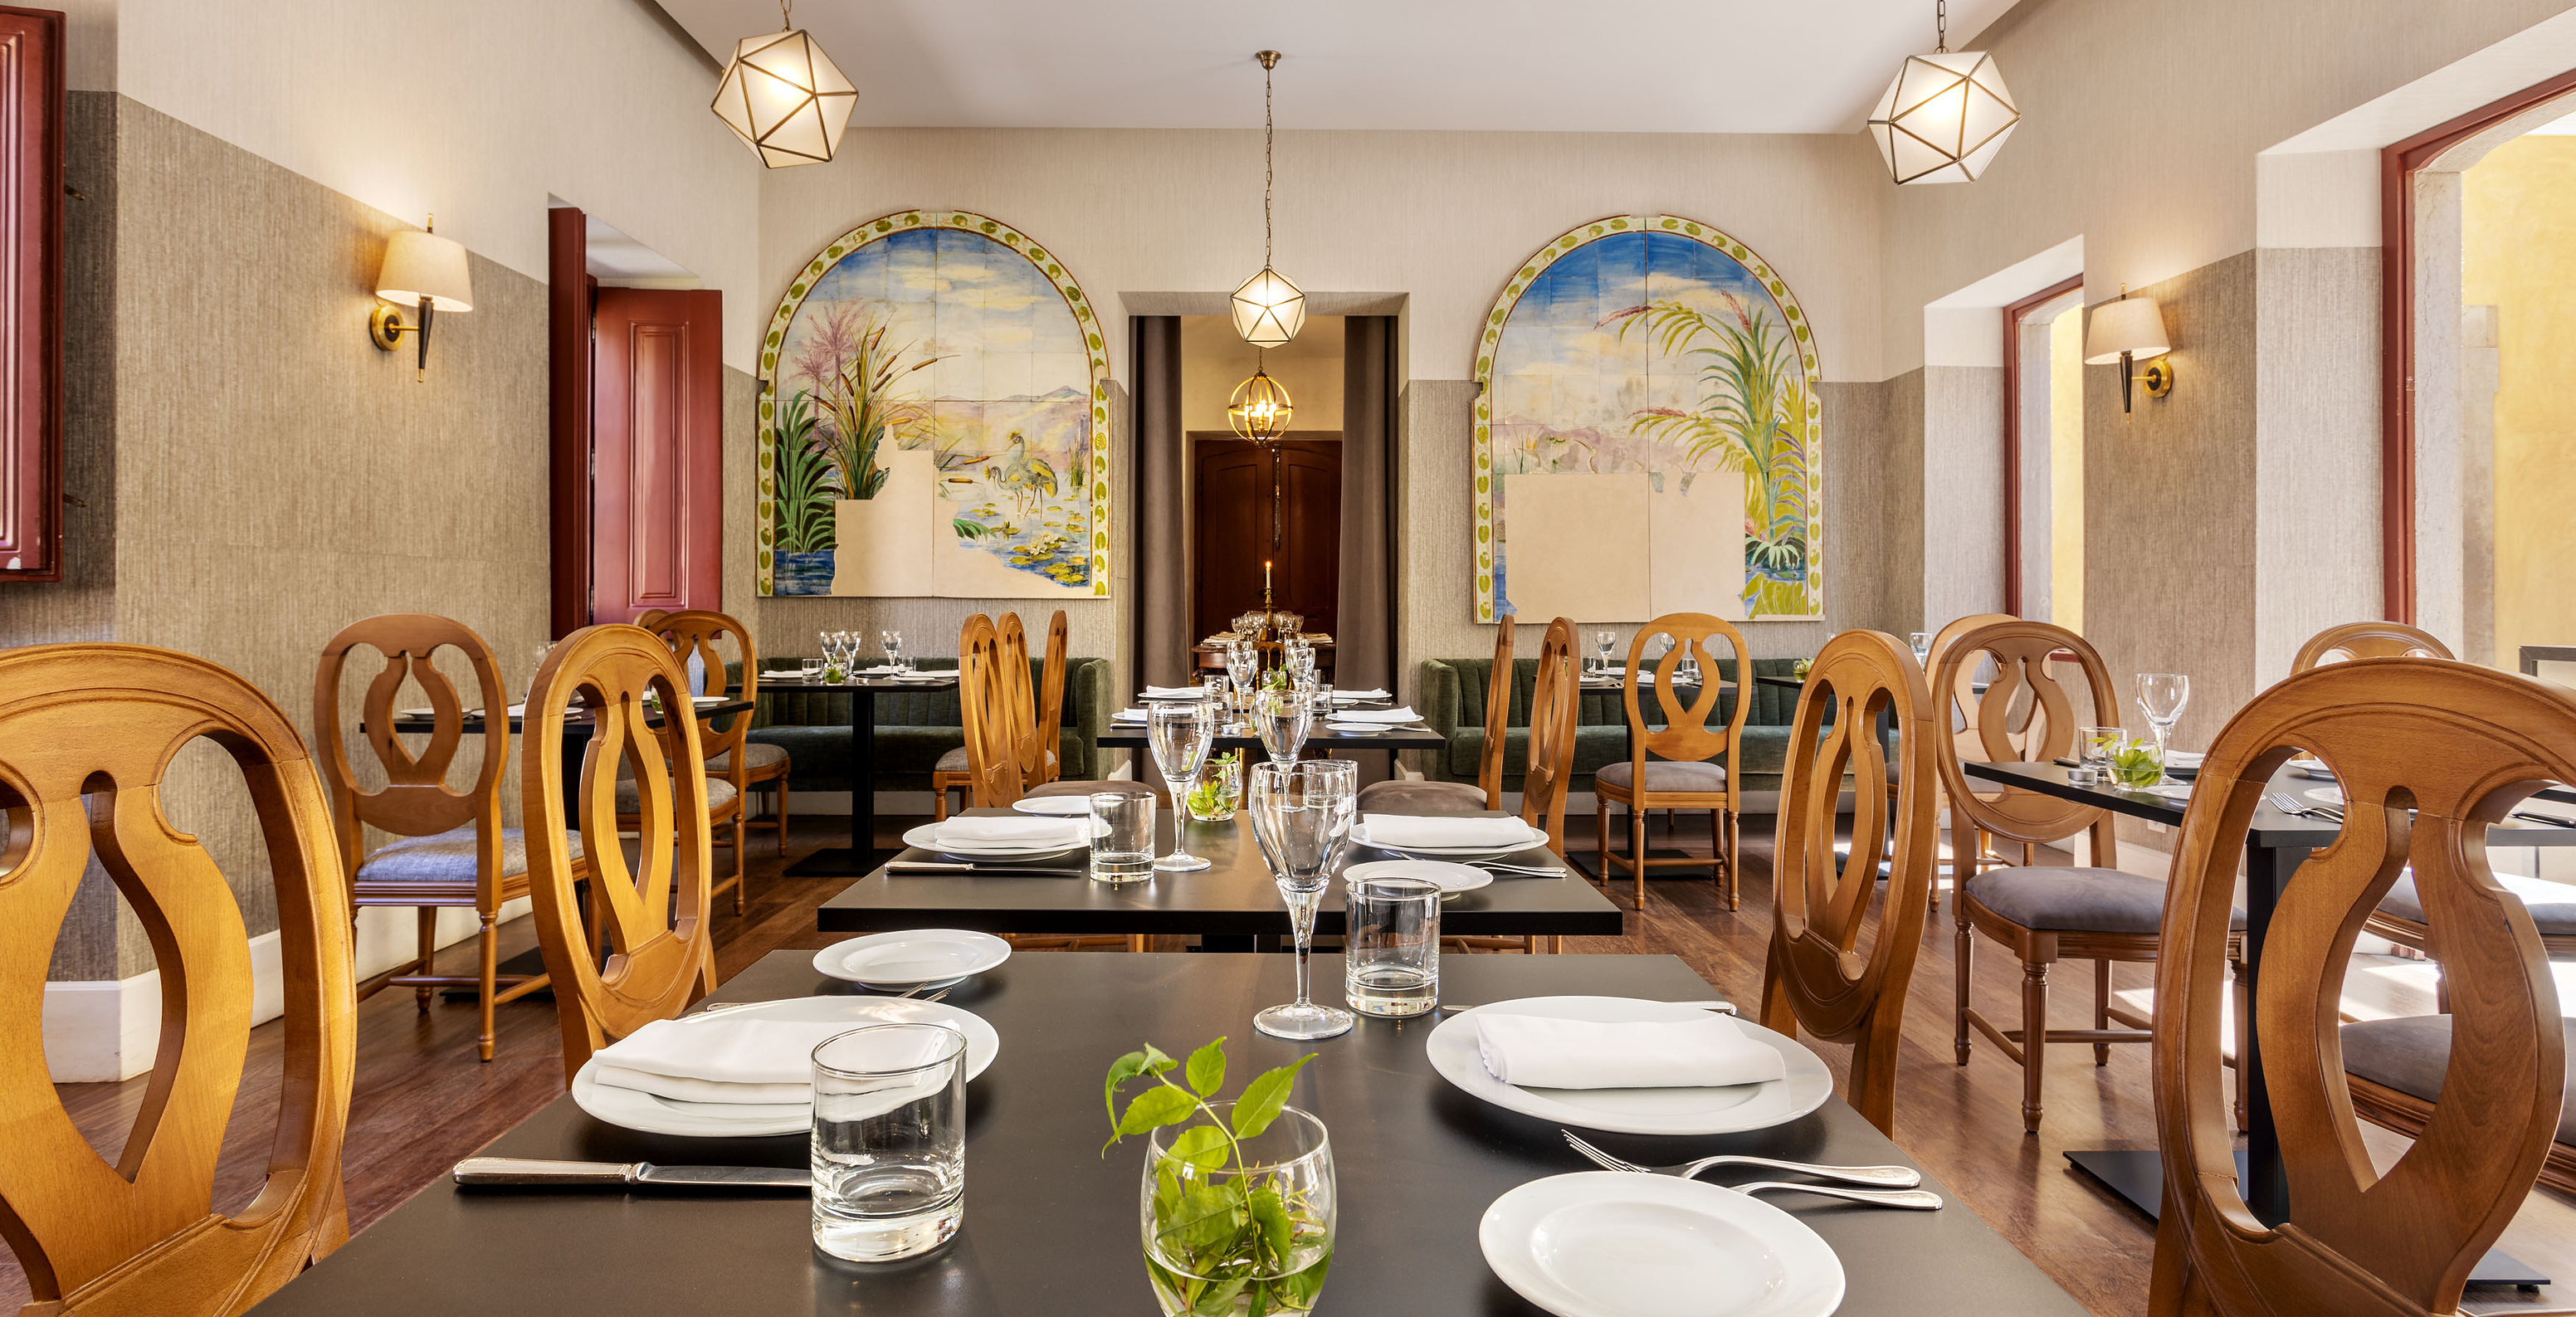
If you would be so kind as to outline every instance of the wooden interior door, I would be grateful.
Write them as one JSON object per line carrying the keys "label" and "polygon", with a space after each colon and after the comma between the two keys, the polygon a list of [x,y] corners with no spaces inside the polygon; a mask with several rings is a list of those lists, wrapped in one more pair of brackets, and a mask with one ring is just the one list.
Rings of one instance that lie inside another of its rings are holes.
{"label": "wooden interior door", "polygon": [[719,291],[612,288],[599,288],[593,315],[591,622],[628,622],[648,609],[722,608],[721,295]]}
{"label": "wooden interior door", "polygon": [[65,122],[64,15],[53,11],[0,8],[0,581],[47,582],[63,580],[61,388]]}
{"label": "wooden interior door", "polygon": [[1308,630],[1331,632],[1336,612],[1340,539],[1341,448],[1337,436],[1286,439],[1274,446],[1257,446],[1233,437],[1193,434],[1192,621],[1195,637],[1226,629],[1235,615],[1261,604],[1263,561],[1271,562],[1275,606],[1304,615]]}

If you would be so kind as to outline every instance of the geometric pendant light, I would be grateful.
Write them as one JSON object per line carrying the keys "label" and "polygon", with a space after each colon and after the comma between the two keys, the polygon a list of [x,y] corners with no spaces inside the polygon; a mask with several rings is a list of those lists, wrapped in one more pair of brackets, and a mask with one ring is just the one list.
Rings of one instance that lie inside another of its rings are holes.
{"label": "geometric pendant light", "polygon": [[1946,47],[1946,0],[1939,0],[1935,17],[1939,38],[1934,54],[1907,57],[1868,120],[1868,129],[1897,185],[1974,181],[1984,172],[2014,128],[2019,116],[1993,60],[1982,52],[1949,52]]}
{"label": "geometric pendant light", "polygon": [[1271,71],[1281,57],[1278,51],[1264,50],[1255,54],[1265,71],[1265,116],[1264,267],[1239,287],[1232,296],[1232,315],[1239,334],[1247,342],[1264,349],[1281,346],[1293,340],[1303,325],[1306,298],[1296,285],[1271,267],[1272,237],[1272,150]]}
{"label": "geometric pendant light", "polygon": [[771,168],[828,162],[836,151],[858,96],[855,88],[805,31],[793,28],[789,16],[792,0],[781,0],[782,31],[741,40],[723,72],[711,110]]}

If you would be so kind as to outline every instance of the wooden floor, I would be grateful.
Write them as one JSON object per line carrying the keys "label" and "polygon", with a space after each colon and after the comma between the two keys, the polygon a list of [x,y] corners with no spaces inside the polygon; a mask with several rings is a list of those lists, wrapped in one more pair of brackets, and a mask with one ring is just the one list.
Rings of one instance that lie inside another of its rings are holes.
{"label": "wooden floor", "polygon": [[[2098,1315],[2128,1317],[2145,1312],[2153,1226],[2063,1163],[2065,1149],[2152,1146],[2152,1104],[2144,1046],[2114,1047],[2109,1065],[2096,1068],[2085,1046],[2054,1048],[2047,1069],[2045,1128],[2035,1137],[2020,1131],[2020,1070],[1986,1047],[1963,1069],[1952,1062],[1953,927],[1947,904],[1931,921],[1911,992],[1896,1111],[1896,1141],[1954,1190],[1957,1208],[1976,1211]],[[351,1226],[361,1230],[563,1090],[557,1026],[550,1000],[522,1000],[500,1008],[497,1059],[476,1063],[472,1004],[440,1002],[421,1012],[407,992],[385,991],[359,1006],[355,1096],[345,1162]],[[1750,1007],[1757,1001],[1768,932],[1767,818],[1748,828],[1743,909],[1729,914],[1706,879],[1655,879],[1642,920],[1632,913],[1623,938],[1568,938],[1567,951],[1679,955],[1719,991]],[[770,950],[818,948],[834,939],[815,930],[813,909],[842,883],[780,878],[781,861],[763,840],[753,843],[750,912],[719,917],[719,973],[728,977]],[[218,1177],[218,1207],[238,1208],[257,1190],[277,1093],[279,1029],[273,1022],[254,1031],[251,1056]],[[2540,1190],[2502,1243],[2525,1261],[2576,1282],[2576,1206]],[[73,1119],[112,1162],[143,1096],[143,1081],[59,1087]],[[2008,957],[1990,942],[1979,946],[1977,1000],[1992,1019],[2018,1019],[2017,975]],[[2073,966],[2055,997],[2059,1027],[2090,1027],[2090,975]],[[2556,1310],[2551,1295],[2475,1289],[2472,1311]],[[838,841],[839,818],[800,822],[791,853]],[[24,1278],[0,1255],[0,1312],[25,1301]],[[2143,1009],[2148,969],[2122,966],[2116,988]],[[534,933],[523,919],[505,928],[504,956],[534,946]],[[2384,1164],[2405,1146],[2392,1136],[2364,1127]],[[1707,830],[1692,824],[1671,844],[1705,854]],[[1588,816],[1569,846],[1580,857],[1590,849]],[[1818,1046],[1839,1076],[1845,1049]],[[885,841],[914,820],[883,819]],[[1618,885],[1613,896],[1627,908],[1632,887]],[[450,950],[463,965],[470,943]]]}

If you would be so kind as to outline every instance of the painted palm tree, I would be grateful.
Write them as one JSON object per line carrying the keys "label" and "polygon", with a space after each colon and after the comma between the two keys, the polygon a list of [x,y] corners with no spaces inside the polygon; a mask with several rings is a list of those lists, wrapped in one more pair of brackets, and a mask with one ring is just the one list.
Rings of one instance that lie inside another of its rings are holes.
{"label": "painted palm tree", "polygon": [[826,420],[823,450],[834,471],[838,492],[843,499],[873,499],[891,473],[876,462],[880,449],[929,416],[929,407],[920,400],[895,398],[896,385],[907,377],[934,364],[940,357],[917,352],[911,342],[888,347],[889,323],[873,317],[849,339],[851,344],[817,398]]}
{"label": "painted palm tree", "polygon": [[784,552],[813,552],[834,547],[834,490],[831,464],[818,434],[810,389],[799,389],[781,406],[777,425],[778,529],[777,548]]}
{"label": "painted palm tree", "polygon": [[1810,470],[1802,429],[1806,406],[1804,382],[1786,328],[1734,295],[1724,295],[1721,312],[1669,300],[1628,308],[1602,320],[1601,325],[1617,324],[1620,337],[1639,325],[1656,351],[1696,361],[1700,391],[1697,409],[1649,408],[1632,413],[1639,436],[1680,445],[1691,467],[1710,461],[1747,475],[1747,583],[1744,594],[1749,614],[1803,614],[1812,611],[1809,583]]}

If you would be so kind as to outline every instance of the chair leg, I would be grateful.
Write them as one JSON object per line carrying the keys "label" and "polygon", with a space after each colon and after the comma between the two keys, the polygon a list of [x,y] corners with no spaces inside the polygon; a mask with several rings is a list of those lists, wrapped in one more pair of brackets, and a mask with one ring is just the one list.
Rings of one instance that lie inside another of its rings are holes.
{"label": "chair leg", "polygon": [[1131,953],[1143,953],[1149,950],[1149,935],[1129,935],[1127,950]]}
{"label": "chair leg", "polygon": [[1954,1017],[1956,1064],[1963,1067],[1968,1064],[1971,1051],[1971,1030],[1968,1017],[1970,1008],[1973,955],[1973,931],[1963,907],[1957,908],[1954,961],[1955,975]]}
{"label": "chair leg", "polygon": [[[418,968],[415,972],[425,977],[431,973],[435,947],[437,907],[416,907],[417,945]],[[434,990],[431,986],[422,985],[415,988],[417,1010],[425,1013],[430,1007]]]}
{"label": "chair leg", "polygon": [[785,851],[785,841],[788,829],[790,795],[787,778],[783,776],[773,781],[777,797],[777,852],[783,858]]}
{"label": "chair leg", "polygon": [[2041,1120],[2047,1021],[2049,961],[2031,961],[2024,964],[2022,1041],[2024,1072],[2022,1111],[2026,1134],[2037,1134]]}
{"label": "chair leg", "polygon": [[1551,935],[1549,940],[1550,944],[1549,949],[1550,954],[1564,955],[1564,939],[1562,935]]}
{"label": "chair leg", "polygon": [[1596,846],[1597,860],[1595,876],[1606,890],[1610,872],[1607,842],[1607,829],[1609,814],[1609,806],[1607,798],[1596,791]]}
{"label": "chair leg", "polygon": [[1646,856],[1649,825],[1648,813],[1632,804],[1630,810],[1631,861],[1634,878],[1636,906],[1640,913],[1644,913],[1646,898]]}
{"label": "chair leg", "polygon": [[479,1009],[478,1060],[489,1063],[494,1054],[496,1042],[495,1019],[495,999],[497,992],[497,911],[479,909]]}
{"label": "chair leg", "polygon": [[944,784],[936,784],[934,792],[934,822],[945,821],[949,816],[950,788]]}
{"label": "chair leg", "polygon": [[[2095,962],[2095,993],[2096,997],[2095,1030],[2108,1031],[2111,1027],[2110,1011],[2112,987],[2111,977],[2112,961],[2098,958]],[[2107,1066],[2111,1047],[2105,1043],[2095,1043],[2093,1047],[2097,1067]]]}
{"label": "chair leg", "polygon": [[2247,1098],[2250,1067],[2245,1042],[2250,1012],[2250,1003],[2242,958],[2240,953],[2230,957],[2230,963],[2237,1059],[2234,1078],[2235,1119],[2239,1130],[2247,1128]]}
{"label": "chair leg", "polygon": [[734,819],[732,845],[735,863],[734,912],[739,916],[746,912],[748,818],[743,810],[738,808]]}

